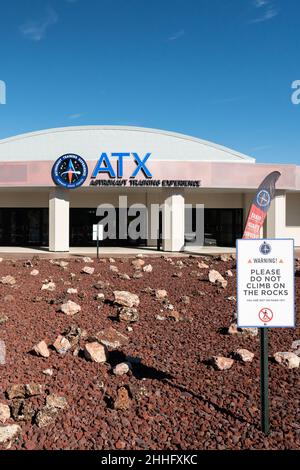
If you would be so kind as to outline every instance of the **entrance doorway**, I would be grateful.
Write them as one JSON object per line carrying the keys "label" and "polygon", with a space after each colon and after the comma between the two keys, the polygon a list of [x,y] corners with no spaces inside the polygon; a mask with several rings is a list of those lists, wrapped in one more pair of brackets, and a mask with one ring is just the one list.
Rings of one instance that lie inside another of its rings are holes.
{"label": "entrance doorway", "polygon": [[[87,246],[96,246],[96,242],[93,241],[92,230],[93,225],[99,223],[103,218],[96,215],[96,208],[70,208],[70,246],[74,247]],[[116,208],[115,211],[116,216],[114,222],[116,237],[116,239],[107,239],[100,242],[102,246],[145,246],[147,241],[143,238],[133,239],[128,236],[126,239],[119,239],[119,227],[120,209]],[[128,216],[127,212],[127,222],[128,226],[135,217]],[[127,208],[122,210],[128,210]]]}
{"label": "entrance doorway", "polygon": [[205,246],[218,246],[235,247],[237,239],[242,237],[243,229],[243,209],[204,209],[204,216]]}
{"label": "entrance doorway", "polygon": [[0,245],[5,246],[48,246],[48,208],[0,208]]}

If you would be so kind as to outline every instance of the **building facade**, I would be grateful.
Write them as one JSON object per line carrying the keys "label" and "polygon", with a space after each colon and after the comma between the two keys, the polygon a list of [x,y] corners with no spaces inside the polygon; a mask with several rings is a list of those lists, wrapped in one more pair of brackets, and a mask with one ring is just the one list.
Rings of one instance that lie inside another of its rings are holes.
{"label": "building facade", "polygon": [[[164,251],[181,251],[185,245],[191,243],[193,232],[200,230],[201,234],[199,245],[235,246],[235,240],[242,236],[243,228],[255,190],[267,174],[275,170],[281,173],[276,188],[276,195],[269,212],[261,236],[273,238],[294,238],[296,246],[300,246],[300,167],[293,165],[281,165],[257,164],[254,159],[224,147],[192,137],[165,131],[142,128],[111,126],[86,126],[53,129],[25,134],[0,141],[0,246],[44,246],[55,252],[68,252],[70,246],[95,246],[92,236],[92,226],[101,220],[97,211],[99,205],[107,204],[115,208],[116,236],[107,239],[102,243],[113,245],[141,245],[156,246],[156,235],[161,231]],[[119,218],[123,210],[127,211],[128,224],[132,218],[127,206],[146,207],[147,232],[137,239],[119,236]],[[201,206],[199,227],[195,225],[193,208],[192,228],[187,228],[185,206]],[[161,207],[158,213],[150,209],[154,205]]]}

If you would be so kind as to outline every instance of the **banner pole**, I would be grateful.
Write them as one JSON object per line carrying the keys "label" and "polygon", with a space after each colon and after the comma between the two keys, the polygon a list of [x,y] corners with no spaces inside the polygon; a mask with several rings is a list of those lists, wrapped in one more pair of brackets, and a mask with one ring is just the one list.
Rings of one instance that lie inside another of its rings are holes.
{"label": "banner pole", "polygon": [[261,402],[261,425],[262,431],[265,435],[269,435],[269,411],[268,376],[268,328],[264,327],[265,328],[260,328],[260,368]]}

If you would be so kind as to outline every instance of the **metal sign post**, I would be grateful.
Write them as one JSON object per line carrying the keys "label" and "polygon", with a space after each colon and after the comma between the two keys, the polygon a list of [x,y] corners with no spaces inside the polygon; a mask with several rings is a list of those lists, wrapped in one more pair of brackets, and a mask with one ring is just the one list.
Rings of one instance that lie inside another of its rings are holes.
{"label": "metal sign post", "polygon": [[261,328],[260,331],[260,376],[261,398],[261,427],[264,434],[267,435],[269,434],[269,405],[268,382],[268,328]]}
{"label": "metal sign post", "polygon": [[99,259],[99,241],[102,240],[103,240],[103,225],[98,224],[94,224],[93,227],[93,240],[97,242],[97,259]]}
{"label": "metal sign post", "polygon": [[237,315],[239,328],[260,328],[260,385],[261,407],[261,429],[265,435],[269,435],[269,407],[268,384],[268,327],[295,327],[295,312],[294,295],[295,291],[294,280],[294,239],[244,239],[237,241]]}

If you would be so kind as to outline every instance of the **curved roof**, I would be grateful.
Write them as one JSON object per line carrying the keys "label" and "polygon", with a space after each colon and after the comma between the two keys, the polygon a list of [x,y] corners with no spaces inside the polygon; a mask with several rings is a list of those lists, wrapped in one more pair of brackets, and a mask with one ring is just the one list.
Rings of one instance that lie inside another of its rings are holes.
{"label": "curved roof", "polygon": [[161,130],[136,127],[118,126],[74,126],[70,127],[57,128],[28,133],[0,140],[0,161],[32,161],[55,160],[60,156],[66,153],[77,153],[87,160],[96,160],[102,152],[136,152],[142,155],[148,152],[152,154],[152,160],[221,162],[244,163],[255,163],[255,159],[219,145],[193,137],[177,133]]}

